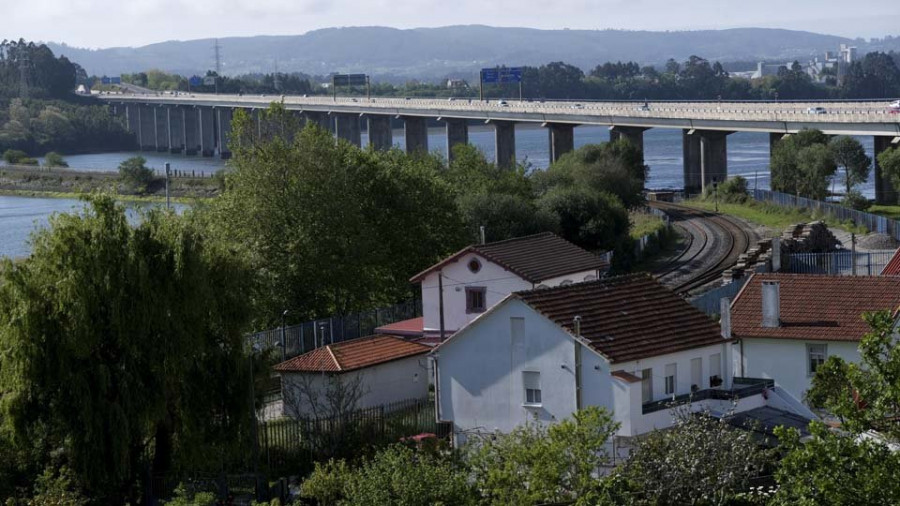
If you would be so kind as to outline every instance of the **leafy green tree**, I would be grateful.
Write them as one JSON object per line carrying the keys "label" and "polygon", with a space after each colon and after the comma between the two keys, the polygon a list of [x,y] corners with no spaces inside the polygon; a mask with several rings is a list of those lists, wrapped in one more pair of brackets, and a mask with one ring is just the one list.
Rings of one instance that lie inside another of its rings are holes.
{"label": "leafy green tree", "polygon": [[771,504],[781,506],[829,506],[865,504],[876,505],[900,503],[900,487],[896,486],[900,478],[900,456],[878,441],[860,440],[853,437],[834,433],[818,421],[810,425],[811,438],[801,440],[798,430],[782,427],[776,428],[776,434],[780,442],[780,448],[785,454],[776,470],[777,492]]}
{"label": "leafy green tree", "polygon": [[857,433],[872,429],[882,431],[895,441],[900,441],[900,427],[893,421],[900,408],[900,350],[894,338],[894,315],[888,311],[880,311],[863,315],[871,330],[859,343],[860,363],[849,363],[837,356],[832,356],[817,370],[807,395],[807,400],[811,406],[823,409],[839,417],[843,421],[842,428]]}
{"label": "leafy green tree", "polygon": [[860,142],[854,138],[847,136],[840,136],[831,140],[830,145],[833,153],[835,165],[844,171],[844,182],[847,195],[851,193],[856,185],[866,182],[867,181],[872,161],[867,155],[864,148]]}
{"label": "leafy green tree", "polygon": [[877,161],[878,165],[881,169],[883,174],[889,178],[894,188],[900,188],[900,147],[896,147],[885,150],[877,156]]}
{"label": "leafy green tree", "polygon": [[21,150],[7,149],[3,154],[3,158],[6,163],[11,164],[19,164],[23,160],[29,158],[27,153]]}
{"label": "leafy green tree", "polygon": [[45,162],[44,162],[47,167],[68,167],[68,164],[65,160],[62,155],[56,152],[51,151],[46,154],[44,158]]}
{"label": "leafy green tree", "polygon": [[146,159],[140,156],[133,156],[121,162],[118,168],[120,179],[123,183],[131,187],[137,193],[142,194],[147,192],[149,186],[153,181],[155,177],[154,171],[146,166]]}
{"label": "leafy green tree", "polygon": [[538,200],[538,208],[557,216],[559,233],[566,239],[586,249],[593,250],[603,249],[608,250],[616,249],[627,236],[630,225],[627,211],[617,197],[609,193],[594,191],[590,188],[574,186],[560,186],[549,191]]}
{"label": "leafy green tree", "polygon": [[124,208],[107,196],[93,196],[83,214],[53,216],[50,228],[34,232],[31,256],[17,263],[7,259],[0,264],[0,367],[0,423],[16,449],[27,452],[42,466],[57,461],[71,469],[77,488],[100,504],[119,504],[136,499],[138,481],[149,468],[160,475],[174,468],[214,468],[247,455],[249,446],[240,447],[250,433],[249,362],[242,348],[251,312],[247,295],[252,286],[252,273],[233,251],[208,240],[192,221],[161,210],[150,210],[136,227],[129,224]]}
{"label": "leafy green tree", "polygon": [[[255,139],[251,133],[258,128],[245,113],[235,114],[232,170],[227,174],[226,190],[210,207],[206,219],[221,240],[246,253],[262,279],[263,290],[252,295],[259,303],[259,326],[279,322],[282,311],[290,309],[289,319],[303,320],[391,304],[414,295],[407,279],[468,242],[451,188],[439,178],[440,163],[432,156],[412,157],[395,150],[387,153],[363,150],[346,143],[335,143],[332,135],[311,125],[300,132]],[[288,113],[280,104],[263,113],[264,121],[278,124]]]}
{"label": "leafy green tree", "polygon": [[772,463],[772,455],[761,447],[753,432],[731,426],[724,419],[712,417],[705,413],[691,413],[688,409],[675,410],[676,425],[670,429],[654,431],[637,440],[636,445],[620,473],[630,489],[644,496],[649,504],[668,505],[695,504],[725,504],[739,492],[747,490],[752,479],[760,475],[765,468]]}
{"label": "leafy green tree", "polygon": [[533,194],[531,186],[524,167],[518,166],[511,170],[506,168],[500,167],[486,160],[483,153],[475,146],[468,144],[453,146],[453,161],[444,169],[440,171],[440,177],[451,186],[456,196],[479,194],[496,194],[500,193],[527,198],[531,198]]}
{"label": "leafy green tree", "polygon": [[829,182],[836,171],[834,156],[828,146],[824,144],[816,144],[800,149],[797,153],[797,193],[802,196],[817,200],[824,200],[828,194]]}
{"label": "leafy green tree", "polygon": [[[833,166],[835,161],[827,162],[824,158],[824,152],[820,149],[805,153],[817,158],[813,160],[807,160],[802,168],[800,152],[804,149],[814,146],[827,146],[829,141],[828,137],[818,130],[805,129],[780,141],[775,145],[771,157],[772,188],[776,191],[794,194],[800,194],[812,188],[817,190],[827,186],[828,181],[825,176],[820,176],[818,181],[804,181],[804,179],[815,176],[808,171],[815,172],[816,166],[814,162],[820,162],[827,165]],[[810,196],[807,192],[804,196]]]}
{"label": "leafy green tree", "polygon": [[485,239],[490,242],[502,240],[534,234],[547,231],[557,231],[558,223],[556,215],[543,208],[538,208],[532,199],[515,195],[505,194],[476,193],[471,195],[466,195],[459,198],[459,205],[462,216],[469,228],[469,236],[475,238],[479,237],[480,226],[485,227]]}
{"label": "leafy green tree", "polygon": [[508,434],[496,434],[471,443],[465,458],[470,468],[476,487],[484,497],[483,504],[496,505],[533,505],[545,503],[573,502],[577,505],[596,505],[602,497],[602,486],[596,474],[602,465],[608,464],[607,443],[618,428],[609,413],[599,407],[588,407],[559,422],[547,426],[535,421],[518,427]]}

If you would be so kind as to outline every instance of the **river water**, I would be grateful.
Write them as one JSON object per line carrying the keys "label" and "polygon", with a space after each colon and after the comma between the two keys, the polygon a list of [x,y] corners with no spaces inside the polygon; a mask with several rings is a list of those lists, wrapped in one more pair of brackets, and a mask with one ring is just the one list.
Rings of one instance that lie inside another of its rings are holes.
{"label": "river water", "polygon": [[[14,197],[0,197],[0,256],[22,256],[28,253],[27,237],[33,228],[46,226],[50,215],[55,212],[68,212],[80,209],[83,205],[79,200]],[[682,135],[679,129],[650,129],[644,133],[645,160],[650,168],[647,188],[679,188],[683,186]],[[65,157],[72,169],[88,171],[114,171],[123,160],[136,155],[146,157],[148,166],[161,171],[167,161],[173,169],[206,174],[211,174],[225,166],[224,162],[215,158],[188,157],[166,153],[144,152],[118,152],[110,153],[71,155]],[[738,132],[727,137],[729,175],[742,175],[748,179],[752,188],[769,189],[769,134]],[[547,130],[536,126],[519,125],[516,132],[516,150],[518,159],[531,164],[534,169],[544,169],[549,163]],[[489,127],[470,127],[469,141],[482,150],[489,160],[494,157],[493,130]],[[575,146],[608,141],[609,133],[606,127],[582,126],[575,129]],[[446,154],[446,140],[442,129],[434,128],[429,131],[429,149]],[[861,136],[860,140],[871,157],[873,152],[873,138]],[[874,195],[874,183],[869,181],[859,189],[870,198]],[[405,147],[403,130],[396,130],[393,137],[400,149]],[[368,144],[365,133],[362,137],[363,145]]]}

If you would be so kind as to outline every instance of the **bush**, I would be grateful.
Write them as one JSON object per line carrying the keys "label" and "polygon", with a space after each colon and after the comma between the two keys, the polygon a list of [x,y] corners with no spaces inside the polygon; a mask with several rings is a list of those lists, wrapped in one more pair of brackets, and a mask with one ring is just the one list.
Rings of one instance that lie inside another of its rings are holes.
{"label": "bush", "polygon": [[[717,189],[712,185],[707,185],[704,195],[704,199],[711,200],[718,198],[720,202],[743,203],[749,198],[748,193],[748,181],[744,178],[740,176],[735,176],[719,184]],[[716,197],[716,191],[718,194]]]}
{"label": "bush", "polygon": [[217,502],[215,494],[211,492],[193,492],[188,490],[184,484],[180,484],[175,490],[175,496],[171,500],[161,503],[166,506],[214,506]]}
{"label": "bush", "polygon": [[146,160],[140,156],[136,156],[123,161],[118,168],[121,181],[132,188],[137,193],[142,194],[146,192],[155,175],[152,169],[146,167]]}
{"label": "bush", "polygon": [[10,506],[44,506],[48,505],[59,506],[84,506],[89,502],[76,488],[74,484],[71,471],[66,466],[56,471],[48,468],[35,480],[34,497],[22,500],[7,499],[5,505]]}
{"label": "bush", "polygon": [[314,471],[301,485],[300,493],[302,497],[316,500],[318,504],[327,505],[337,504],[345,498],[345,488],[353,473],[344,460],[337,460],[331,459],[326,464],[316,463]]}
{"label": "bush", "polygon": [[68,163],[64,159],[61,154],[52,151],[45,154],[45,166],[50,167],[69,167]]}
{"label": "bush", "polygon": [[842,198],[841,203],[842,206],[851,208],[856,210],[863,211],[869,208],[871,204],[867,198],[863,196],[858,190],[853,190]]}
{"label": "bush", "polygon": [[3,154],[3,158],[6,163],[11,164],[18,164],[21,159],[27,159],[28,155],[24,151],[12,149],[7,149]]}

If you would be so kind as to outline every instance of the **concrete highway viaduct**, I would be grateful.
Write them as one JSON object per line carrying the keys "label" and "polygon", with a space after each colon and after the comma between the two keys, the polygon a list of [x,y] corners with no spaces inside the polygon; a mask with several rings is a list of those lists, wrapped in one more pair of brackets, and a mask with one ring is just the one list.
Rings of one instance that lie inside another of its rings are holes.
{"label": "concrete highway viaduct", "polygon": [[[141,149],[227,158],[232,115],[235,109],[257,110],[266,108],[274,101],[282,102],[288,111],[294,111],[302,121],[315,123],[332,132],[339,138],[360,146],[363,121],[368,131],[370,144],[376,149],[389,149],[393,146],[392,119],[402,119],[407,152],[428,151],[428,121],[436,119],[445,125],[448,154],[454,145],[468,143],[468,129],[471,124],[488,124],[495,129],[496,162],[500,167],[515,164],[515,126],[520,123],[539,124],[547,129],[550,158],[553,162],[574,148],[574,127],[581,125],[608,126],[611,140],[625,138],[643,149],[643,132],[651,128],[682,129],[685,192],[696,193],[714,181],[723,181],[727,176],[727,136],[735,132],[765,132],[770,134],[770,146],[802,129],[815,128],[829,135],[873,136],[876,155],[892,145],[900,145],[900,115],[889,111],[888,101],[785,102],[648,102],[495,101],[431,99],[267,96],[189,94],[152,95],[101,94],[100,99],[108,101],[115,112],[126,116],[129,130],[135,133]],[[875,182],[876,200],[880,203],[896,203],[897,194],[876,163]]]}

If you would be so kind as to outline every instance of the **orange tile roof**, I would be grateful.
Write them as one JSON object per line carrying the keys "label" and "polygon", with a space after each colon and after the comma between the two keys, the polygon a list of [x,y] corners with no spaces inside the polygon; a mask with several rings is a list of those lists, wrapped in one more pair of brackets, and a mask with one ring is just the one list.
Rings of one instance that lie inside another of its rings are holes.
{"label": "orange tile roof", "polygon": [[418,317],[380,326],[375,329],[375,333],[380,334],[403,336],[422,336],[424,332],[424,317]]}
{"label": "orange tile roof", "polygon": [[[861,316],[865,312],[884,310],[897,311],[900,306],[900,277],[882,276],[830,276],[815,274],[758,273],[753,275],[732,303],[732,335],[737,338],[768,338],[843,341],[858,341],[870,330]],[[780,285],[780,312],[781,326],[773,328],[762,327],[762,310],[761,287],[763,281],[778,281]]]}
{"label": "orange tile roof", "polygon": [[726,342],[721,336],[719,326],[705,314],[646,274],[637,274],[532,291],[518,292],[514,295],[543,315],[573,333],[573,317],[581,316],[581,337],[589,342],[590,346],[615,363],[641,359]]}
{"label": "orange tile roof", "polygon": [[432,348],[422,344],[408,341],[394,336],[380,335],[375,335],[328,345],[316,349],[276,365],[273,370],[280,372],[346,372],[388,362],[429,352]]}
{"label": "orange tile roof", "polygon": [[881,273],[881,275],[897,276],[900,275],[900,248],[894,254],[891,259],[884,268]]}

